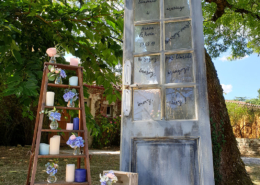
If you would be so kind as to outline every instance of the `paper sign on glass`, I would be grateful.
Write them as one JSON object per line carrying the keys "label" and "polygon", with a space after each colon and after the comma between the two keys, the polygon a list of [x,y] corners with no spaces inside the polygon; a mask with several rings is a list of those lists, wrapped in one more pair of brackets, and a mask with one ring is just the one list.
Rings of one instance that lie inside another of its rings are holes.
{"label": "paper sign on glass", "polygon": [[159,52],[160,48],[160,25],[158,24],[146,24],[148,25],[135,26],[135,53],[152,52]]}
{"label": "paper sign on glass", "polygon": [[176,22],[166,23],[165,26],[165,49],[168,50],[186,49],[190,49],[192,48],[191,29],[191,22],[189,21],[184,21],[180,22]]}
{"label": "paper sign on glass", "polygon": [[134,113],[134,119],[135,121],[140,120],[160,120],[161,116],[161,94],[159,89],[152,89],[148,90],[134,90],[134,103],[133,101],[134,107],[133,105]]}
{"label": "paper sign on glass", "polygon": [[195,107],[194,88],[192,87],[189,87],[185,88],[170,88],[166,89],[166,119],[170,120],[177,119],[194,119],[196,118],[195,113]]}
{"label": "paper sign on glass", "polygon": [[166,83],[179,83],[192,82],[194,81],[193,68],[193,63],[192,54],[190,53],[185,53],[183,54],[178,54],[166,55],[165,58],[165,75]]}
{"label": "paper sign on glass", "polygon": [[134,57],[134,83],[137,84],[158,84],[160,79],[160,56],[156,55],[152,56]]}

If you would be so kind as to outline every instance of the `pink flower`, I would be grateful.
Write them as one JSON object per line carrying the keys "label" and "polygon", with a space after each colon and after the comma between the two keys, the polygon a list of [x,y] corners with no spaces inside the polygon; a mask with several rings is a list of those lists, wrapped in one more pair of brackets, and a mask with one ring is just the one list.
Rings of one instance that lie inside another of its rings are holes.
{"label": "pink flower", "polygon": [[109,172],[106,176],[110,178],[110,179],[114,178],[114,175],[110,173]]}
{"label": "pink flower", "polygon": [[109,122],[112,123],[112,121]]}
{"label": "pink flower", "polygon": [[122,116],[120,115],[119,115],[120,117]]}
{"label": "pink flower", "polygon": [[61,71],[58,70],[56,70],[55,73],[57,74]]}
{"label": "pink flower", "polygon": [[70,138],[70,140],[75,140],[76,138],[76,136],[75,135],[71,135]]}
{"label": "pink flower", "polygon": [[48,48],[46,52],[50,57],[54,57],[52,56],[56,55],[57,51],[56,53],[56,48]]}
{"label": "pink flower", "polygon": [[116,124],[116,122],[113,123]]}

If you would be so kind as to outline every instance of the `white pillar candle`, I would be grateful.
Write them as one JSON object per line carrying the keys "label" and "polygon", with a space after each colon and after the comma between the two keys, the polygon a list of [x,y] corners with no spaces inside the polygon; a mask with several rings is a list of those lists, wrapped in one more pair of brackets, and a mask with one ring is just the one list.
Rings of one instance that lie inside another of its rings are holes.
{"label": "white pillar candle", "polygon": [[46,95],[46,106],[54,106],[54,99],[55,93],[53,92],[47,92]]}
{"label": "white pillar candle", "polygon": [[66,130],[73,130],[73,123],[67,123],[66,128]]}
{"label": "white pillar candle", "polygon": [[75,164],[67,164],[66,167],[66,182],[74,182],[75,178]]}
{"label": "white pillar candle", "polygon": [[60,146],[60,136],[58,135],[54,135],[54,136],[50,138],[50,155],[54,155],[59,154]]}
{"label": "white pillar candle", "polygon": [[78,86],[78,77],[77,76],[73,76],[69,78],[69,85],[74,86]]}

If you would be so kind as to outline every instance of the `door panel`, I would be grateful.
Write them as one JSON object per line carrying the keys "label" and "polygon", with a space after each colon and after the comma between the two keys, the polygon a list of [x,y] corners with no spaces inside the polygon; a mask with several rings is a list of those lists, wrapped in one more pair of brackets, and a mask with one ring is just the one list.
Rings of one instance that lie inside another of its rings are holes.
{"label": "door panel", "polygon": [[[124,65],[131,66],[131,70],[124,66],[123,76],[127,83],[123,84],[123,93],[122,107],[123,111],[121,129],[121,147],[120,170],[125,171],[139,172],[139,185],[146,185],[214,185],[214,181],[211,138],[208,106],[204,52],[201,0],[125,0],[124,51]],[[131,78],[126,75],[131,73]]]}

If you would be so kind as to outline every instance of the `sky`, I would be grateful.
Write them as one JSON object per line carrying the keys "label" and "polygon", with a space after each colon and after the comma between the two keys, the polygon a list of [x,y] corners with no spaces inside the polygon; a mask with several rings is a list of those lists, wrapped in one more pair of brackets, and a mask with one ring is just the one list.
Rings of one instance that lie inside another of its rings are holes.
{"label": "sky", "polygon": [[244,57],[243,59],[232,61],[228,61],[227,58],[230,54],[228,52],[222,54],[219,58],[213,59],[213,62],[217,71],[220,82],[223,88],[226,95],[224,95],[226,100],[231,100],[237,97],[246,97],[250,99],[258,97],[258,89],[260,89],[260,58],[257,54],[253,54],[249,56]]}

